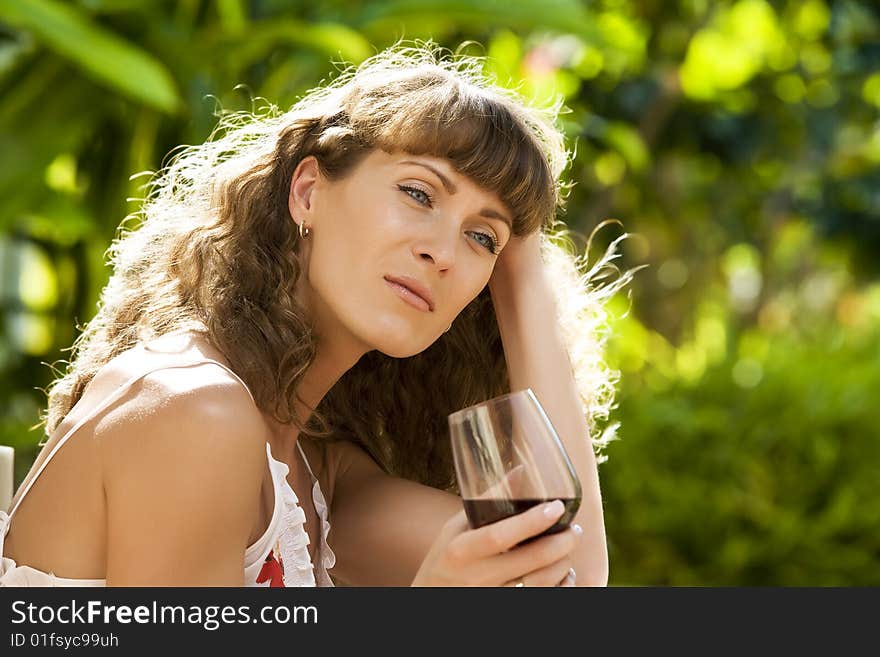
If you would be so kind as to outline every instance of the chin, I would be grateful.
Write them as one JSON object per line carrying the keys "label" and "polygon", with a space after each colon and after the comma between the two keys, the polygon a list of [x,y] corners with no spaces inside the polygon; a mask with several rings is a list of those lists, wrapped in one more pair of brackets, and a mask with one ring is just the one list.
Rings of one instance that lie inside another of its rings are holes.
{"label": "chin", "polygon": [[408,358],[416,355],[426,350],[431,345],[422,345],[415,347],[407,344],[397,343],[390,343],[384,340],[382,345],[375,345],[375,349],[392,358]]}
{"label": "chin", "polygon": [[417,355],[430,347],[436,340],[436,338],[430,342],[423,340],[418,340],[411,334],[403,338],[395,339],[395,335],[386,333],[384,336],[373,343],[373,348],[390,357],[395,358],[407,358]]}
{"label": "chin", "polygon": [[428,330],[430,326],[416,324],[397,317],[377,315],[368,326],[359,325],[361,338],[373,349],[393,358],[406,358],[414,356],[424,351],[434,344],[440,336],[431,334]]}

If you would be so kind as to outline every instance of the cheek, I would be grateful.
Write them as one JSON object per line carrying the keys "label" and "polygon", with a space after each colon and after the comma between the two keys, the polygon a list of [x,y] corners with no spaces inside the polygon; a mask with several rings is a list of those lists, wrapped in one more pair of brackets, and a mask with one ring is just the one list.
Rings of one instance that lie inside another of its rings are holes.
{"label": "cheek", "polygon": [[358,240],[358,236],[343,232],[338,234],[327,231],[316,237],[312,245],[309,263],[309,280],[316,290],[328,298],[346,296],[346,291],[351,290],[354,283],[366,276],[371,257],[368,244],[363,244],[363,240]]}
{"label": "cheek", "polygon": [[454,320],[465,308],[479,296],[481,292],[485,289],[491,275],[491,268],[477,276],[470,276],[467,281],[462,281],[456,289],[460,290],[455,296],[455,308],[449,320]]}
{"label": "cheek", "polygon": [[359,270],[375,258],[374,249],[380,238],[385,232],[380,224],[381,215],[368,197],[358,201],[347,188],[341,188],[335,196],[322,207],[322,213],[317,222],[312,245],[312,256],[314,260],[310,268],[317,272],[323,272],[321,278],[331,278],[337,281],[343,281],[359,274]]}
{"label": "cheek", "polygon": [[376,319],[376,309],[389,300],[383,298],[384,288],[382,278],[383,257],[381,236],[369,224],[375,218],[364,214],[338,221],[326,222],[315,236],[312,246],[308,267],[310,284],[315,294],[323,300],[325,309],[334,317],[355,332],[361,335]]}
{"label": "cheek", "polygon": [[470,301],[475,298],[485,289],[489,282],[494,271],[494,261],[490,263],[482,262],[475,269],[475,274],[469,278],[470,285],[469,287]]}

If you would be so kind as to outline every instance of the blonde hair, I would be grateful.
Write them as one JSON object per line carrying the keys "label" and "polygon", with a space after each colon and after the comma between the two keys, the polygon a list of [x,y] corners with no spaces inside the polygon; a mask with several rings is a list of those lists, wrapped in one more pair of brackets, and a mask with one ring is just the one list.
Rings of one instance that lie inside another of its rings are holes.
{"label": "blonde hair", "polygon": [[605,300],[625,282],[625,277],[599,288],[591,281],[613,261],[611,250],[589,271],[564,230],[557,230],[556,211],[563,207],[566,188],[559,182],[569,156],[555,121],[559,105],[541,111],[483,76],[480,58],[459,55],[450,57],[431,42],[409,46],[400,43],[343,72],[331,83],[312,89],[286,113],[270,105],[259,112],[225,114],[206,143],[184,148],[151,180],[134,229],[122,228],[109,250],[113,273],[102,293],[97,313],[74,343],[68,371],[51,385],[46,420],[47,435],[55,429],[105,362],[141,341],[181,328],[202,329],[250,388],[260,409],[300,430],[304,438],[349,439],[363,446],[386,471],[440,488],[456,490],[445,417],[452,411],[508,391],[506,363],[488,288],[478,295],[455,320],[451,329],[418,356],[396,360],[377,351],[367,353],[327,394],[304,427],[293,411],[295,390],[315,357],[316,344],[309,317],[292,293],[302,272],[299,236],[287,206],[289,182],[296,165],[306,156],[315,155],[324,176],[341,179],[373,148],[445,157],[457,171],[498,194],[512,214],[514,235],[544,230],[543,249],[574,374],[597,449],[609,436],[597,431],[594,419],[606,417],[613,401],[614,374],[603,363]]}

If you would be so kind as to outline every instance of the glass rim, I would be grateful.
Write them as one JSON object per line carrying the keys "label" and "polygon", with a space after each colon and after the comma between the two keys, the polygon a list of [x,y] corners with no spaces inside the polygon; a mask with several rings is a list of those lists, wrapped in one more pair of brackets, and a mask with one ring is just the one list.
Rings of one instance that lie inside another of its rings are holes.
{"label": "glass rim", "polygon": [[458,410],[448,415],[448,423],[458,422],[462,416],[471,412],[475,409],[499,402],[501,402],[511,397],[524,395],[533,399],[538,400],[530,387],[527,387],[522,389],[514,391],[497,396]]}

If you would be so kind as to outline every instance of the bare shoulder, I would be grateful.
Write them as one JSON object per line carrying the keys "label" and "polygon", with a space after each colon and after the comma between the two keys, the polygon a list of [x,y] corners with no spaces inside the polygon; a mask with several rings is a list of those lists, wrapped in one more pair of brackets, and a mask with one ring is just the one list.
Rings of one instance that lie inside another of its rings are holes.
{"label": "bare shoulder", "polygon": [[118,406],[102,417],[95,428],[95,437],[102,456],[106,478],[110,483],[121,471],[131,475],[132,469],[152,468],[162,462],[191,468],[194,474],[228,464],[238,464],[234,470],[246,475],[249,471],[259,479],[262,467],[247,467],[265,464],[266,425],[262,415],[241,383],[220,367],[212,363],[203,363],[192,367],[160,369],[147,375]]}
{"label": "bare shoulder", "polygon": [[109,415],[103,418],[95,433],[101,456],[107,503],[108,541],[107,582],[116,585],[195,585],[208,584],[241,585],[244,555],[259,506],[260,490],[266,468],[266,424],[244,387],[218,365],[207,363],[192,367],[157,370],[144,378],[140,387]]}

